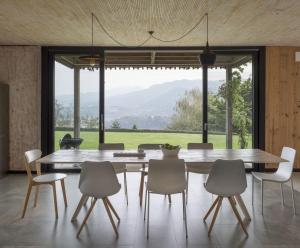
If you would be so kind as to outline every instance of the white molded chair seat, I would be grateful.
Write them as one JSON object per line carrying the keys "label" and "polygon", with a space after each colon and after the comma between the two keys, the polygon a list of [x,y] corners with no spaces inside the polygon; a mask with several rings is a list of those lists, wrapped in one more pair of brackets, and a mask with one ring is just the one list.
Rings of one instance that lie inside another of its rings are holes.
{"label": "white molded chair seat", "polygon": [[[149,238],[149,223],[150,201],[150,195],[151,193],[168,195],[180,193],[182,194],[183,208],[183,215],[185,223],[186,237],[188,236],[187,231],[186,209],[185,200],[186,181],[185,174],[185,165],[184,160],[180,159],[170,159],[156,160],[150,159],[149,162],[148,177],[148,181],[146,184],[145,207],[144,218],[145,220],[146,209],[146,205],[147,207],[147,238]],[[148,207],[147,205],[148,200]]]}
{"label": "white molded chair seat", "polygon": [[294,192],[292,176],[294,163],[296,155],[296,150],[292,148],[287,147],[283,147],[281,154],[281,158],[287,160],[287,162],[281,162],[276,172],[274,173],[268,173],[252,172],[252,204],[253,206],[254,194],[254,179],[258,180],[261,184],[261,211],[263,215],[263,209],[264,183],[265,181],[270,182],[279,183],[280,185],[281,191],[282,205],[284,205],[284,197],[282,185],[285,183],[290,181],[291,185],[292,198],[293,204],[294,214],[296,214],[295,202],[294,197]]}
{"label": "white molded chair seat", "polygon": [[[144,190],[144,186],[145,176],[147,176],[148,172],[148,168],[147,168],[145,163],[143,163],[141,168],[139,170],[141,173],[140,185],[139,189],[140,205],[142,205],[143,196]],[[138,147],[138,151],[139,149],[148,150],[157,150],[161,149],[161,144],[139,144]],[[171,197],[169,195],[169,202],[171,201]]]}
{"label": "white molded chair seat", "polygon": [[237,196],[242,199],[240,195],[246,190],[247,183],[244,164],[242,160],[222,160],[218,159],[213,165],[207,180],[204,186],[207,191],[218,196],[208,211],[204,218],[205,221],[213,209],[217,206],[209,229],[208,234],[210,235],[211,232],[224,197],[228,198],[229,201],[234,213],[235,214],[245,233],[248,237],[248,234],[246,230],[242,220],[236,208],[235,203],[234,197]]}
{"label": "white molded chair seat", "polygon": [[264,173],[258,172],[254,172],[251,174],[255,177],[254,178],[260,181],[265,180],[263,181],[277,182],[281,182],[283,183],[288,181],[289,179],[288,180],[285,176],[275,173]]}
{"label": "white molded chair seat", "polygon": [[81,166],[81,172],[79,182],[79,189],[82,194],[82,196],[74,213],[71,221],[75,221],[84,203],[88,197],[93,197],[92,203],[77,233],[77,237],[79,236],[82,230],[98,199],[102,199],[109,218],[114,230],[117,237],[118,237],[118,233],[117,228],[113,219],[111,212],[111,210],[119,222],[121,220],[107,197],[115,194],[119,192],[121,186],[118,181],[116,174],[113,167],[111,163],[107,161],[108,162],[84,162]]}
{"label": "white molded chair seat", "polygon": [[[189,185],[189,173],[193,173],[200,174],[208,175],[210,171],[213,164],[213,163],[204,162],[202,163],[186,163],[187,181],[186,200],[186,205],[188,201]],[[187,149],[189,150],[193,150],[197,149],[201,150],[209,150],[213,149],[213,144],[211,143],[188,143],[187,145]]]}
{"label": "white molded chair seat", "polygon": [[[128,204],[128,196],[127,181],[127,177],[126,172],[127,174],[127,168],[125,163],[113,163],[112,165],[116,174],[118,174],[123,173],[124,177],[124,189],[126,198],[127,206]],[[124,150],[125,146],[124,147],[124,143],[101,143],[103,144],[99,144],[99,150]]]}
{"label": "white molded chair seat", "polygon": [[67,177],[67,175],[66,174],[58,173],[55,173],[51,174],[47,174],[34,177],[33,180],[34,181],[38,183],[48,183],[61,180]]}

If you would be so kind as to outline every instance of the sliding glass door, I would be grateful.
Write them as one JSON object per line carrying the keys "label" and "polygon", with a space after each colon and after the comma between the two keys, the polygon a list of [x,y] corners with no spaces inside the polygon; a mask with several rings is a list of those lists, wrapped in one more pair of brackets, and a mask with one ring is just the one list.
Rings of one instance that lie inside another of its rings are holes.
{"label": "sliding glass door", "polygon": [[218,67],[208,68],[208,76],[207,105],[208,117],[207,124],[208,142],[213,143],[215,148],[227,148],[232,149],[243,148],[252,148],[253,144],[253,125],[252,127],[253,119],[253,83],[252,74],[253,76],[252,56],[247,55],[218,55],[217,61],[223,61],[223,66]]}

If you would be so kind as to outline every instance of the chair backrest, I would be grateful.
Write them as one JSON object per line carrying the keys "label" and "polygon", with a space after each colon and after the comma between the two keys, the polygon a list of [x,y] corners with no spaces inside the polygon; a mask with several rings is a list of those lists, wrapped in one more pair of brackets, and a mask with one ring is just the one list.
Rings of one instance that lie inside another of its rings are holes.
{"label": "chair backrest", "polygon": [[37,149],[33,149],[33,150],[26,151],[25,154],[26,161],[25,165],[28,177],[31,178],[32,178],[31,169],[31,165],[34,164],[35,166],[35,163],[34,162],[40,158],[41,158],[42,153],[41,150]]}
{"label": "chair backrest", "polygon": [[82,194],[85,195],[94,197],[101,198],[112,195],[118,192],[121,187],[119,183],[111,162],[106,161],[102,162],[91,162],[87,161],[81,164],[81,172],[79,182],[79,188]]}
{"label": "chair backrest", "polygon": [[148,178],[148,182],[147,186],[150,191],[163,194],[179,193],[183,192],[186,188],[185,167],[185,163],[183,159],[170,159],[156,160],[150,159],[149,161]]}
{"label": "chair backrest", "polygon": [[289,180],[291,177],[293,171],[294,163],[296,155],[296,150],[292,148],[287,147],[283,147],[281,155],[281,159],[282,158],[288,161],[289,162],[282,162],[280,163],[277,171],[276,170],[276,174],[282,177],[286,178],[286,180]]}
{"label": "chair backrest", "polygon": [[222,160],[220,159],[215,161],[210,172],[207,180],[205,186],[206,190],[211,193],[225,197],[228,196],[238,195],[244,192],[247,186],[246,176],[244,164],[243,160]]}
{"label": "chair backrest", "polygon": [[187,145],[187,149],[201,149],[206,150],[213,149],[213,144],[211,143],[188,143]]}
{"label": "chair backrest", "polygon": [[157,150],[161,149],[161,145],[163,144],[139,144],[138,147],[138,149],[151,150]]}
{"label": "chair backrest", "polygon": [[101,143],[103,144],[99,144],[99,150],[124,150],[124,143]]}

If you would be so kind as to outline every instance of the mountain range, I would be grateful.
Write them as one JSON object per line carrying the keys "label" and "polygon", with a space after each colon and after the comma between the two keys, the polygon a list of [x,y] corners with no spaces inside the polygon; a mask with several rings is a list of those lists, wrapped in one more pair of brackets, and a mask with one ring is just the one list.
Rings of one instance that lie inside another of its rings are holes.
{"label": "mountain range", "polygon": [[[114,120],[118,120],[123,128],[131,128],[135,124],[139,128],[152,128],[156,129],[160,128],[164,128],[168,125],[169,119],[174,113],[175,109],[175,105],[178,100],[184,96],[185,92],[195,88],[202,89],[202,84],[201,80],[191,80],[184,79],[157,84],[145,89],[138,89],[128,93],[114,94],[107,94],[105,102],[105,123],[108,128]],[[93,92],[91,93],[85,93],[80,95],[81,116],[98,116],[98,112],[99,92]],[[67,110],[73,107],[73,95],[61,95],[56,96],[56,100],[63,105]],[[209,91],[212,93],[217,93],[219,86],[224,82],[220,81],[209,81]]]}

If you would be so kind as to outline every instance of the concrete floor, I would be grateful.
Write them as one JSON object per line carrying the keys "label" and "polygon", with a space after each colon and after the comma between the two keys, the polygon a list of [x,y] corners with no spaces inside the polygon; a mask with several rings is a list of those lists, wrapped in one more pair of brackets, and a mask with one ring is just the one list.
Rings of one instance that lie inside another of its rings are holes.
{"label": "concrete floor", "polygon": [[[143,220],[143,211],[138,202],[138,195],[139,173],[128,173],[129,204],[127,208],[123,189],[116,195],[110,198],[121,219],[119,226],[119,239],[115,237],[112,227],[106,214],[103,204],[99,201],[81,234],[80,238],[76,239],[76,233],[87,209],[83,210],[75,223],[69,222],[80,197],[78,189],[78,174],[70,174],[66,180],[66,186],[68,197],[69,205],[65,210],[60,187],[57,185],[58,194],[59,216],[57,221],[54,216],[53,198],[50,186],[42,186],[38,208],[33,209],[31,201],[24,220],[20,218],[27,182],[26,175],[10,175],[0,181],[0,247],[83,247],[118,247],[122,248],[137,247],[155,247],[159,248],[166,247],[253,247],[257,248],[262,247],[300,247],[300,193],[296,192],[296,203],[299,215],[294,217],[291,205],[290,187],[284,186],[286,206],[281,206],[280,190],[279,186],[271,183],[265,185],[265,201],[264,218],[261,214],[259,183],[255,187],[255,203],[253,209],[251,205],[251,180],[248,174],[248,187],[243,196],[252,218],[251,222],[247,227],[249,237],[247,238],[238,224],[226,200],[223,205],[210,238],[206,233],[211,219],[209,219],[207,224],[203,222],[202,218],[212,202],[212,196],[204,191],[202,184],[204,178],[200,175],[190,175],[190,184],[189,203],[187,207],[188,228],[189,236],[186,241],[182,216],[182,204],[180,195],[173,196],[171,206],[164,196],[152,196],[151,201],[150,224],[150,239],[146,239],[146,226]],[[296,189],[300,191],[300,174],[295,172]],[[122,176],[119,181],[123,184]]]}

